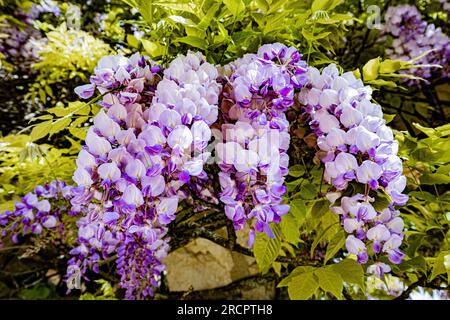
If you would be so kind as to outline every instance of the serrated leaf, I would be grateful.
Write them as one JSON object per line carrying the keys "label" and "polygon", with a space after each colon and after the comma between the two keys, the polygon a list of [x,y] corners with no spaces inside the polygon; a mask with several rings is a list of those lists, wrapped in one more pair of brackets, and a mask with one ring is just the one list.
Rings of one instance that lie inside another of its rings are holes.
{"label": "serrated leaf", "polygon": [[343,284],[343,280],[339,273],[336,272],[327,267],[315,269],[314,273],[318,279],[319,285],[324,291],[332,293],[336,298],[341,299],[342,297]]}
{"label": "serrated leaf", "polygon": [[49,120],[38,124],[34,127],[33,128],[30,135],[31,141],[35,141],[40,139],[44,137],[50,132],[52,122],[53,121]]}
{"label": "serrated leaf", "polygon": [[344,282],[356,284],[363,289],[365,288],[364,275],[364,271],[361,265],[358,264],[355,260],[349,259],[345,259],[339,263],[331,266],[332,270],[336,272],[340,275]]}
{"label": "serrated leaf", "polygon": [[288,286],[288,292],[290,299],[295,300],[306,300],[310,298],[315,292],[319,288],[319,284],[315,278],[314,274],[311,272],[307,272],[302,274],[301,274],[292,279]]}
{"label": "serrated leaf", "polygon": [[280,253],[281,245],[280,237],[278,227],[277,225],[271,225],[271,229],[275,236],[273,239],[268,237],[265,233],[261,233],[257,232],[255,241],[254,246],[254,253],[256,261],[261,272],[265,273],[269,270],[271,265],[276,259]]}

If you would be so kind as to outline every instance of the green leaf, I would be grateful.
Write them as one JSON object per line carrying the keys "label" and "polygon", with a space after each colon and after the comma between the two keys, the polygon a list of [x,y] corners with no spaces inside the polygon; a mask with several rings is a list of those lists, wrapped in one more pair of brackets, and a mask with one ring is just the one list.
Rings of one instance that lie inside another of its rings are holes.
{"label": "green leaf", "polygon": [[277,286],[279,288],[288,286],[292,280],[293,279],[299,275],[304,274],[302,273],[312,272],[316,269],[315,268],[310,266],[298,266],[300,267],[296,267],[288,276],[283,279],[282,280]]}
{"label": "green leaf", "polygon": [[367,85],[368,84],[369,84],[373,86],[384,87],[382,86],[394,88],[398,86],[397,85],[394,81],[390,81],[382,79],[377,79],[375,80],[365,81]]}
{"label": "green leaf", "polygon": [[242,12],[245,10],[245,5],[242,0],[223,0],[223,2],[226,6],[228,10],[232,13],[232,15],[236,17],[237,16]]}
{"label": "green leaf", "polygon": [[326,10],[332,5],[334,1],[332,0],[314,0],[312,4],[311,9],[312,13],[323,10],[325,11]]}
{"label": "green leaf", "polygon": [[53,119],[53,116],[48,114],[47,115],[43,115],[32,119],[32,121],[39,120],[48,120]]}
{"label": "green leaf", "polygon": [[450,274],[450,251],[444,251],[439,254],[435,260],[430,278],[430,282],[431,281],[439,275],[447,272],[448,273]]}
{"label": "green leaf", "polygon": [[363,289],[365,288],[364,276],[364,272],[362,266],[358,264],[355,260],[349,259],[345,259],[339,263],[331,266],[332,269],[340,275],[344,282],[351,283],[355,284],[359,286]]}
{"label": "green leaf", "polygon": [[401,69],[402,65],[402,62],[398,60],[392,60],[389,59],[382,61],[379,66],[379,73],[387,74],[389,73],[393,73]]}
{"label": "green leaf", "polygon": [[396,114],[388,114],[384,113],[383,116],[383,117],[386,121],[386,124],[389,123],[395,118]]}
{"label": "green leaf", "polygon": [[153,20],[153,1],[151,0],[135,0],[134,2],[138,5],[136,6],[139,11],[144,19],[145,20],[150,24],[152,24]]}
{"label": "green leaf", "polygon": [[328,244],[324,262],[325,263],[330,259],[334,257],[337,252],[345,245],[346,237],[346,233],[342,230],[339,231],[339,232],[334,235],[334,236]]}
{"label": "green leaf", "polygon": [[447,165],[440,166],[436,171],[436,173],[442,174],[446,174],[447,176],[450,172],[450,164],[445,164]]}
{"label": "green leaf", "polygon": [[310,211],[312,218],[317,219],[318,219],[325,215],[329,210],[329,208],[330,204],[328,200],[324,199],[321,200],[316,202],[315,202]]}
{"label": "green leaf", "polygon": [[417,123],[412,123],[414,127],[415,127],[424,133],[428,136],[430,137],[436,134],[436,131],[432,128],[430,128],[424,127]]}
{"label": "green leaf", "polygon": [[138,48],[140,44],[140,42],[135,36],[131,34],[127,34],[126,38],[127,42],[130,46],[134,48]]}
{"label": "green leaf", "polygon": [[62,117],[67,115],[71,112],[70,108],[60,107],[62,106],[55,106],[57,107],[50,108],[47,110],[48,112],[53,114],[58,117]]}
{"label": "green leaf", "polygon": [[30,135],[31,141],[35,141],[40,139],[44,137],[49,133],[51,128],[52,122],[53,121],[49,120],[38,124],[34,127],[33,128]]}
{"label": "green leaf", "polygon": [[303,224],[304,220],[305,220],[307,211],[305,203],[301,200],[297,199],[290,202],[290,212],[296,219],[299,227]]}
{"label": "green leaf", "polygon": [[304,199],[314,199],[316,196],[317,198],[318,191],[318,187],[317,185],[308,183],[303,185],[300,192],[297,194],[299,195]]}
{"label": "green leaf", "polygon": [[164,51],[164,48],[158,43],[144,39],[141,39],[141,42],[145,51],[152,57],[157,57],[163,55]]}
{"label": "green leaf", "polygon": [[382,192],[377,192],[377,195],[374,202],[373,201],[372,205],[378,213],[379,212],[380,212],[387,208],[392,201],[388,195]]}
{"label": "green leaf", "polygon": [[285,237],[287,241],[295,245],[297,245],[300,236],[299,225],[296,218],[292,213],[293,212],[289,212],[289,213],[283,216],[281,221],[280,224],[281,231]]}
{"label": "green leaf", "polygon": [[420,177],[420,181],[422,185],[445,184],[450,183],[450,176],[449,176],[445,174],[435,173],[431,173],[433,174],[424,174]]}
{"label": "green leaf", "polygon": [[380,58],[378,57],[368,61],[363,67],[363,77],[364,81],[368,81],[377,79],[378,75],[380,62]]}
{"label": "green leaf", "polygon": [[315,292],[319,288],[319,284],[316,279],[312,272],[307,272],[297,276],[290,281],[288,288],[288,292],[290,299],[295,300],[306,300],[310,298]]}
{"label": "green leaf", "polygon": [[295,165],[289,168],[289,175],[293,177],[297,178],[303,175],[304,175],[305,171],[305,167],[302,165]]}
{"label": "green leaf", "polygon": [[208,46],[208,44],[206,40],[195,36],[187,36],[185,37],[179,38],[174,41],[177,42],[181,42],[190,45],[190,46],[204,50],[206,50]]}
{"label": "green leaf", "polygon": [[254,252],[255,258],[261,272],[264,273],[268,272],[272,263],[276,260],[280,252],[281,244],[278,226],[273,224],[271,228],[276,238],[270,238],[264,233],[256,233],[256,237],[254,245]]}
{"label": "green leaf", "polygon": [[52,123],[52,124],[51,128],[49,132],[50,134],[54,134],[59,132],[63,130],[69,126],[71,122],[71,119],[69,118],[61,118]]}
{"label": "green leaf", "polygon": [[428,192],[424,191],[413,191],[407,194],[410,196],[420,200],[431,201],[436,201],[436,196]]}
{"label": "green leaf", "polygon": [[[320,242],[320,241],[325,240],[325,235],[336,225],[334,224],[329,224],[325,229],[320,232],[322,233],[317,234],[311,246],[310,250],[310,254],[311,258],[314,256],[314,252],[317,246]],[[321,229],[322,228],[318,229],[321,230]]]}
{"label": "green leaf", "polygon": [[342,299],[343,280],[340,274],[327,267],[315,269],[314,273],[318,279],[319,285],[324,291],[332,293],[337,299]]}
{"label": "green leaf", "polygon": [[39,88],[38,92],[39,92],[40,101],[44,103],[46,102],[46,94],[44,90],[40,88]]}
{"label": "green leaf", "polygon": [[81,140],[83,140],[86,138],[87,132],[87,128],[79,128],[71,126],[68,128],[70,133],[75,137]]}

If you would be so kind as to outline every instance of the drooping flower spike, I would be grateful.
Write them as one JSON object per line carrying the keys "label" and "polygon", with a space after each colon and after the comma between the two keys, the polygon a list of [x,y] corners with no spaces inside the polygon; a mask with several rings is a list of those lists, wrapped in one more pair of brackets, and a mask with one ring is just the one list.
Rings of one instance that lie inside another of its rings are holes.
{"label": "drooping flower spike", "polygon": [[[331,210],[340,215],[342,224],[348,235],[346,245],[348,252],[357,255],[359,263],[365,264],[369,259],[368,243],[376,261],[381,254],[386,254],[392,263],[399,264],[405,255],[397,248],[402,244],[404,224],[394,206],[406,204],[408,197],[402,193],[406,185],[406,178],[402,174],[402,161],[397,155],[398,143],[394,138],[392,130],[386,125],[380,105],[371,102],[371,88],[366,86],[350,72],[340,75],[335,65],[331,64],[320,71],[315,68],[309,68],[310,80],[301,91],[298,97],[305,110],[310,116],[310,126],[317,136],[318,154],[325,166],[324,179],[330,186],[327,196],[332,205]],[[371,191],[375,196],[379,192],[385,193],[391,200],[388,206],[380,211],[375,210],[373,203],[376,199],[370,195]],[[366,193],[359,193],[352,196],[342,196],[351,184],[362,185]],[[376,268],[376,274],[388,268]]]}
{"label": "drooping flower spike", "polygon": [[87,266],[98,272],[98,261],[109,257],[113,251],[117,251],[117,271],[121,277],[120,285],[126,290],[126,297],[140,299],[153,294],[153,288],[158,285],[157,281],[165,266],[160,262],[168,253],[167,225],[175,219],[179,201],[187,195],[182,189],[186,184],[199,182],[207,177],[202,166],[209,156],[205,149],[211,137],[210,125],[216,121],[218,112],[218,97],[222,86],[216,81],[218,73],[215,67],[207,63],[200,54],[189,53],[175,59],[161,75],[161,69],[146,58],[134,55],[128,59],[121,56],[106,57],[100,61],[91,80],[91,84],[77,88],[77,93],[82,97],[90,97],[96,88],[102,93],[113,91],[105,95],[101,104],[103,108],[94,119],[94,125],[87,134],[86,148],[81,151],[77,161],[78,167],[74,175],[74,181],[92,196],[86,197],[87,215],[79,220],[79,246],[71,252],[78,256],[71,261],[71,270],[76,270],[75,266],[85,272]]}
{"label": "drooping flower spike", "polygon": [[241,230],[247,222],[250,226],[249,245],[251,247],[255,238],[255,231],[264,232],[270,237],[275,237],[269,226],[271,222],[279,223],[281,219],[289,210],[289,206],[281,203],[286,189],[283,184],[285,175],[287,175],[289,158],[286,152],[289,147],[290,139],[288,132],[289,124],[284,113],[294,102],[294,90],[301,88],[307,80],[306,75],[307,65],[295,48],[276,43],[262,46],[256,54],[249,54],[224,68],[224,97],[221,104],[223,141],[216,145],[216,153],[219,159],[219,166],[222,171],[219,175],[222,191],[220,199],[225,205],[225,212],[228,218],[232,220],[236,230]]}

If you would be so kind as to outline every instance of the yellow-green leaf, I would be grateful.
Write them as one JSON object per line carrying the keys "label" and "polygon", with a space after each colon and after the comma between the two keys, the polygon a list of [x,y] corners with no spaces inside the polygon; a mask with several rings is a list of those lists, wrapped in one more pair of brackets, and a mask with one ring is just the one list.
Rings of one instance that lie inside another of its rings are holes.
{"label": "yellow-green leaf", "polygon": [[364,272],[361,266],[355,260],[349,259],[345,259],[339,263],[331,266],[332,270],[336,272],[340,275],[344,282],[356,284],[364,289],[365,285],[364,278]]}
{"label": "yellow-green leaf", "polygon": [[242,0],[223,0],[223,2],[226,6],[228,10],[232,13],[233,16],[237,16],[242,12],[245,10],[245,5]]}
{"label": "yellow-green leaf", "polygon": [[450,251],[442,251],[435,260],[433,267],[432,272],[430,279],[430,281],[431,281],[439,275],[447,272],[450,273]]}
{"label": "yellow-green leaf", "polygon": [[379,66],[379,73],[387,74],[389,73],[393,73],[401,69],[402,65],[401,61],[397,60],[392,60],[388,59],[381,62]]}
{"label": "yellow-green leaf", "polygon": [[290,299],[295,300],[306,300],[310,298],[315,292],[319,288],[319,284],[316,279],[312,272],[307,272],[297,276],[290,281],[288,288],[288,292]]}
{"label": "yellow-green leaf", "polygon": [[156,57],[162,55],[164,51],[164,49],[159,43],[151,41],[145,39],[141,39],[142,44],[145,51],[152,57]]}
{"label": "yellow-green leaf", "polygon": [[379,72],[380,58],[378,57],[368,61],[363,67],[363,77],[364,81],[368,81],[377,79]]}
{"label": "yellow-green leaf", "polygon": [[346,236],[344,231],[342,230],[341,230],[337,233],[336,233],[328,244],[324,262],[326,263],[329,259],[333,258],[336,254],[345,244]]}
{"label": "yellow-green leaf", "polygon": [[53,123],[49,132],[50,134],[54,134],[59,132],[63,130],[68,127],[71,122],[71,119],[69,118],[62,118],[60,119],[59,119],[54,122]]}
{"label": "yellow-green leaf", "polygon": [[31,141],[35,141],[40,139],[46,136],[49,132],[51,128],[52,121],[50,120],[43,122],[38,124],[34,127],[33,128],[30,135]]}
{"label": "yellow-green leaf", "polygon": [[319,285],[324,291],[332,293],[336,298],[341,299],[342,297],[343,284],[343,280],[339,273],[336,272],[327,267],[315,269],[314,273],[318,279]]}
{"label": "yellow-green leaf", "polygon": [[270,238],[264,233],[257,233],[254,245],[254,252],[255,258],[261,272],[265,273],[269,270],[271,265],[279,255],[281,247],[280,235],[279,234],[278,225],[271,224],[271,228],[276,238]]}
{"label": "yellow-green leaf", "polygon": [[179,42],[181,42],[190,45],[190,46],[204,50],[206,50],[208,46],[208,44],[206,40],[195,36],[187,36],[185,37],[179,38],[174,41]]}

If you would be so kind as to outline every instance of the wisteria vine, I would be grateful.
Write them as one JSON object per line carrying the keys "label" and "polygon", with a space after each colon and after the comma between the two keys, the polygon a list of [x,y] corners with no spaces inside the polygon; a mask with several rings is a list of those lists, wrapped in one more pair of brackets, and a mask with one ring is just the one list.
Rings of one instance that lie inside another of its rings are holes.
{"label": "wisteria vine", "polygon": [[[256,54],[249,54],[221,69],[207,63],[201,54],[191,52],[172,61],[165,70],[147,57],[135,54],[128,58],[121,55],[102,57],[88,83],[74,89],[81,99],[89,99],[98,91],[102,96],[101,109],[94,118],[94,125],[88,130],[84,146],[79,153],[73,178],[75,187],[56,181],[25,196],[15,209],[0,215],[2,238],[10,234],[15,242],[21,234],[42,232],[42,228],[63,228],[63,214],[77,215],[78,234],[66,276],[68,282],[81,275],[88,281],[87,271],[99,272],[101,264],[113,258],[126,299],[142,299],[153,296],[165,267],[163,261],[169,249],[168,225],[175,220],[180,201],[191,198],[193,192],[203,199],[223,204],[225,213],[237,230],[249,227],[248,247],[253,245],[256,231],[275,237],[269,224],[279,222],[291,209],[284,199],[286,191],[284,181],[289,165],[288,149],[290,144],[289,125],[285,113],[298,98],[310,120],[309,125],[317,136],[318,156],[325,165],[324,179],[329,185],[327,196],[331,203],[331,210],[340,215],[343,227],[348,234],[346,246],[349,253],[357,255],[359,263],[373,262],[367,271],[381,276],[391,269],[381,255],[386,253],[391,263],[399,264],[405,255],[399,250],[403,237],[404,224],[394,206],[405,204],[409,197],[402,194],[406,183],[392,130],[386,125],[380,106],[371,102],[371,90],[351,73],[340,75],[335,65],[329,65],[322,71],[309,67],[295,48],[276,43],[262,46]],[[222,139],[213,149],[218,161],[221,192],[217,195],[210,189],[211,179],[205,170],[205,164],[211,156],[208,146],[212,140],[212,125],[221,127]],[[373,205],[384,194],[390,201],[382,210],[376,210]]]}

